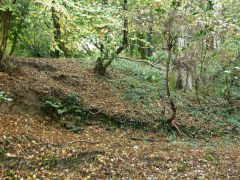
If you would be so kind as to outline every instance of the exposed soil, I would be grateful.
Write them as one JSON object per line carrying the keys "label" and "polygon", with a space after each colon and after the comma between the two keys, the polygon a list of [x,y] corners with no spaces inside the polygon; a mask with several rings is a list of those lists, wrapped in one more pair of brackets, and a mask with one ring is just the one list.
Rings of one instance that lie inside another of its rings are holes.
{"label": "exposed soil", "polygon": [[[121,98],[121,89],[114,88],[103,80],[105,79],[94,74],[91,67],[85,67],[75,60],[27,58],[14,58],[13,62],[18,69],[18,72],[10,75],[5,73],[1,73],[1,78],[0,82],[1,86],[1,90],[11,93],[9,94],[16,99],[10,105],[3,104],[1,108],[7,110],[16,112],[22,112],[23,109],[29,108],[29,112],[34,112],[38,113],[39,109],[39,101],[47,97],[74,94],[78,95],[83,98],[88,108],[88,109],[101,110],[101,112],[111,116],[116,116],[135,117],[144,120],[152,119],[157,116],[155,112],[151,114],[145,112],[130,102]],[[115,78],[109,75],[107,79]]]}

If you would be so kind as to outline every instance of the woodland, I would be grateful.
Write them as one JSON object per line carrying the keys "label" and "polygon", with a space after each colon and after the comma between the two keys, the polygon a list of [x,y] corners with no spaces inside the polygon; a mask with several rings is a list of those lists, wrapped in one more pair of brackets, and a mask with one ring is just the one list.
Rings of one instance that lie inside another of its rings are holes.
{"label": "woodland", "polygon": [[139,179],[240,179],[240,128],[240,1],[234,0],[73,0],[0,0],[0,169],[0,179]]}

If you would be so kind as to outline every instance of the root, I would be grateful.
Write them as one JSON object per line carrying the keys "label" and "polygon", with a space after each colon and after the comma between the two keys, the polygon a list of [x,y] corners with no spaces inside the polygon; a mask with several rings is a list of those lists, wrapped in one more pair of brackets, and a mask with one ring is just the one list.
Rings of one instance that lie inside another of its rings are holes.
{"label": "root", "polygon": [[177,125],[176,125],[174,121],[171,122],[173,123],[171,123],[174,128],[178,131],[178,133],[190,139],[193,139],[181,131]]}

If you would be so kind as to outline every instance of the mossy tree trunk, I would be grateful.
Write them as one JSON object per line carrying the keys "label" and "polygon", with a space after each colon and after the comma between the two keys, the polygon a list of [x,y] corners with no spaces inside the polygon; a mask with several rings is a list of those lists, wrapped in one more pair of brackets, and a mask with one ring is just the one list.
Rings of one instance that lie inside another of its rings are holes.
{"label": "mossy tree trunk", "polygon": [[14,33],[14,37],[13,37],[11,49],[9,54],[10,56],[13,55],[14,52],[16,48],[18,40],[18,34],[16,33]]}
{"label": "mossy tree trunk", "polygon": [[[58,17],[54,7],[53,6],[51,10],[52,12],[52,18],[54,30],[53,29],[54,39],[57,44],[57,46],[59,46],[58,43],[59,44],[61,32],[60,30],[59,17]],[[50,52],[51,57],[54,58],[58,58],[60,57],[60,53],[59,49],[55,49],[55,50]],[[55,4],[55,1],[53,0],[52,3]]]}
{"label": "mossy tree trunk", "polygon": [[96,63],[94,70],[94,74],[95,73],[99,75],[104,76],[106,73],[107,66],[103,63],[104,61],[104,59],[100,57],[98,57]]}
{"label": "mossy tree trunk", "polygon": [[[52,18],[54,31],[53,32],[54,36],[54,40],[57,46],[57,48],[53,51],[50,52],[50,56],[53,58],[59,58],[60,56],[60,49],[63,52],[64,56],[68,58],[71,57],[71,52],[70,54],[68,47],[67,49],[64,43],[65,42],[61,42],[61,26],[59,22],[60,20],[59,14],[58,13],[54,7],[53,6],[51,10],[52,12]],[[55,1],[53,0],[52,3],[54,6],[55,2]]]}

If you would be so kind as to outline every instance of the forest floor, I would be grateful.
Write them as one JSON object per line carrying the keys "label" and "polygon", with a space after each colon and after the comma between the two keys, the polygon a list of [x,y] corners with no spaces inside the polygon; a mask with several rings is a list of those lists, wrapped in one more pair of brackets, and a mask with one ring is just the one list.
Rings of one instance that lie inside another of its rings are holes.
{"label": "forest floor", "polygon": [[[0,163],[0,180],[5,178],[12,179],[94,179],[219,179],[240,179],[240,147],[238,140],[232,136],[203,139],[194,138],[190,139],[181,136],[165,135],[128,127],[120,128],[116,127],[112,128],[105,127],[100,121],[92,121],[88,126],[84,126],[82,132],[74,133],[61,127],[59,123],[45,116],[41,110],[42,101],[51,95],[58,96],[76,94],[82,97],[88,109],[106,114],[110,117],[118,116],[133,117],[147,121],[161,116],[162,109],[166,110],[165,115],[169,115],[163,99],[154,97],[149,90],[149,99],[145,99],[147,104],[151,98],[151,106],[147,108],[126,99],[122,95],[125,86],[130,86],[134,89],[138,88],[139,83],[134,81],[127,85],[122,73],[114,72],[106,77],[100,77],[93,74],[91,66],[82,66],[79,62],[72,60],[63,60],[27,58],[17,58],[13,64],[18,69],[12,73],[0,73],[0,91],[5,91],[6,95],[13,98],[13,102],[3,102],[0,107]],[[185,124],[202,126],[202,123],[197,122],[185,115]],[[232,130],[230,126],[222,125],[226,128]],[[159,111],[151,107],[157,107]]]}
{"label": "forest floor", "polygon": [[[84,131],[78,134],[67,131],[54,122],[50,124],[47,119],[40,116],[24,115],[22,114],[0,113],[0,158],[1,162],[0,175],[0,179],[7,177],[14,179],[76,179],[232,179],[238,180],[240,176],[240,148],[238,144],[227,146],[223,139],[213,139],[222,145],[207,144],[198,139],[192,142],[180,137],[174,140],[148,132],[140,130],[122,129],[117,128],[113,131],[108,131],[102,126],[98,124],[84,127]],[[146,138],[138,141],[134,140],[136,138]],[[79,140],[79,142],[73,142]]]}

